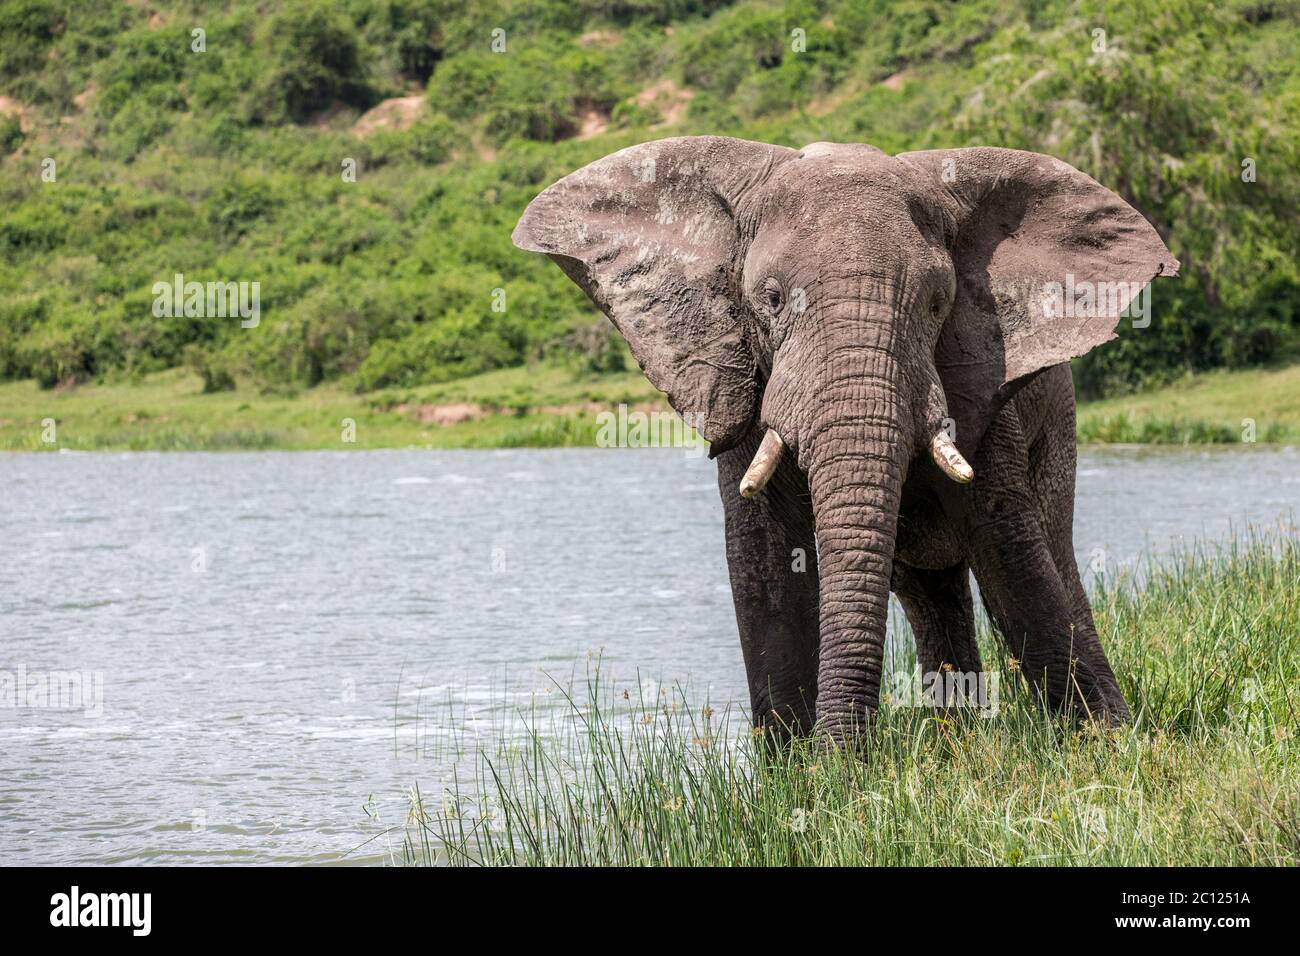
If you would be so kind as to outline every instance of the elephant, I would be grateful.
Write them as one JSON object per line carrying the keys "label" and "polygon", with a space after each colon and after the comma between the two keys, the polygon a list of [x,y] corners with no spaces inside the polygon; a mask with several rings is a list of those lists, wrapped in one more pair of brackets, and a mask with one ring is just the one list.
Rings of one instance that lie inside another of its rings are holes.
{"label": "elephant", "polygon": [[981,673],[970,575],[1007,652],[1044,705],[1077,721],[1125,722],[1130,712],[1099,638],[1074,556],[1075,395],[1069,362],[1112,338],[1124,313],[1155,277],[1177,275],[1178,265],[1155,228],[1124,200],[1063,161],[1042,154],[994,147],[938,149],[889,155],[871,145],[818,142],[800,149],[716,136],[687,136],[648,142],[610,154],[558,180],[529,203],[511,236],[517,248],[547,254],[613,322],[648,379],[704,437],[717,464],[729,573],[755,728],[782,738],[822,733],[841,743],[866,733],[879,709],[889,597],[895,593],[913,631],[923,672]]}

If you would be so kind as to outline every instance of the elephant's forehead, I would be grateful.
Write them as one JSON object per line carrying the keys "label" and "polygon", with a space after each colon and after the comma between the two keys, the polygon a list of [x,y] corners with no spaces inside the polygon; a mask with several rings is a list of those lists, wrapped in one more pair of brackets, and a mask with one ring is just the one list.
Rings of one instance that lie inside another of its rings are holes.
{"label": "elephant's forehead", "polygon": [[872,232],[890,231],[891,226],[903,227],[912,224],[911,208],[918,199],[916,185],[898,161],[869,147],[870,153],[862,153],[847,146],[786,164],[770,184],[768,214],[772,219],[782,221],[797,231],[814,230],[820,233],[832,228],[842,238],[849,238],[859,227],[870,226]]}
{"label": "elephant's forehead", "polygon": [[888,158],[885,153],[876,147],[865,144],[843,144],[828,142],[816,142],[803,147],[800,151],[800,159],[840,159],[859,162],[869,161],[874,158]]}

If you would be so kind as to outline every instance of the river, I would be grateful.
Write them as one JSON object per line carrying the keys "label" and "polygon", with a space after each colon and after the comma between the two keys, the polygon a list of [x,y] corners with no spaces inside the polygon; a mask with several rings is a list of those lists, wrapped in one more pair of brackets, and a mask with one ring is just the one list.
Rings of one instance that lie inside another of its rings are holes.
{"label": "river", "polygon": [[[408,787],[432,793],[474,764],[473,748],[510,724],[510,715],[599,659],[602,672],[653,687],[682,683],[715,704],[745,703],[744,678],[726,575],[714,465],[688,451],[664,449],[271,453],[77,453],[0,455],[0,680],[23,685],[0,710],[0,863],[371,863],[388,858],[364,805],[384,824],[402,823]],[[1148,551],[1160,556],[1183,536],[1221,540],[1252,522],[1271,526],[1300,505],[1300,449],[1082,449],[1075,540],[1082,566],[1104,560],[1111,573],[1133,569]]]}

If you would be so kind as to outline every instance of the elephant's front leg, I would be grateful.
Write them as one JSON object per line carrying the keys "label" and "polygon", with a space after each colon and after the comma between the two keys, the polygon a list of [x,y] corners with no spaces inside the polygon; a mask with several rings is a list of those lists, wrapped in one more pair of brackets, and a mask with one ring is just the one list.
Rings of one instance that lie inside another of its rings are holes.
{"label": "elephant's front leg", "polygon": [[[1089,599],[1081,579],[1075,557],[1073,530],[1077,460],[1074,388],[1068,366],[1063,365],[1041,375],[1017,395],[1016,404],[1022,423],[1032,422],[1035,411],[1043,416],[1043,425],[1029,445],[1029,474],[1046,541],[1071,603],[1077,646],[1083,656],[1087,656],[1097,671],[1111,673],[1094,621]],[[1121,719],[1130,717],[1126,702],[1117,684],[1106,682],[1103,689],[1107,696],[1107,711]],[[1026,424],[1026,430],[1032,435],[1032,426]]]}
{"label": "elephant's front leg", "polygon": [[970,560],[984,600],[1006,644],[1032,686],[1058,711],[1081,712],[1094,718],[1116,722],[1128,717],[1117,683],[1094,632],[1077,627],[1071,596],[1047,542],[1028,470],[1028,454],[1019,418],[1013,404],[1001,410],[981,443],[975,466],[976,481],[965,491],[969,496]]}
{"label": "elephant's front leg", "polygon": [[806,480],[790,461],[783,461],[764,492],[749,500],[740,496],[738,486],[758,447],[761,433],[756,430],[748,439],[718,458],[719,485],[725,513],[727,555],[734,603],[749,686],[754,723],[779,739],[810,731],[815,717],[818,654],[819,610],[818,574],[812,517]]}

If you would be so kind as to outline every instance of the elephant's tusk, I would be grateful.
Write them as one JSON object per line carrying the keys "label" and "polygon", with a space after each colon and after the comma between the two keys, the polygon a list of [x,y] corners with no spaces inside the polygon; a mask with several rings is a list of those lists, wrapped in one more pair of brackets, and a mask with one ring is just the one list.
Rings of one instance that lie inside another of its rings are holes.
{"label": "elephant's tusk", "polygon": [[768,429],[748,469],[740,482],[739,490],[742,497],[751,498],[763,490],[776,470],[785,448],[785,444],[778,433],[773,429]]}
{"label": "elephant's tusk", "polygon": [[974,476],[973,470],[958,450],[951,438],[944,432],[940,431],[933,438],[930,448],[933,459],[946,476],[955,481],[963,484],[971,482]]}

